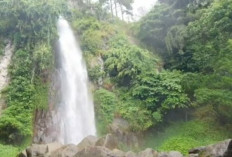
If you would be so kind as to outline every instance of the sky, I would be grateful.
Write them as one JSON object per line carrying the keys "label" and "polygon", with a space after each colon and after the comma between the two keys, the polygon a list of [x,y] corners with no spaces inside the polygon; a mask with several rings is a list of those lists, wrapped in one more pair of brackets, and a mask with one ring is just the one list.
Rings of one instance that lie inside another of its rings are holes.
{"label": "sky", "polygon": [[133,9],[134,14],[134,18],[137,20],[142,16],[145,14],[153,7],[157,0],[134,0]]}
{"label": "sky", "polygon": [[[133,18],[134,20],[138,20],[148,12],[154,5],[157,1],[158,0],[134,0],[133,7],[133,12],[134,16]],[[93,2],[97,2],[99,0],[92,0]],[[120,12],[119,13],[120,15]]]}

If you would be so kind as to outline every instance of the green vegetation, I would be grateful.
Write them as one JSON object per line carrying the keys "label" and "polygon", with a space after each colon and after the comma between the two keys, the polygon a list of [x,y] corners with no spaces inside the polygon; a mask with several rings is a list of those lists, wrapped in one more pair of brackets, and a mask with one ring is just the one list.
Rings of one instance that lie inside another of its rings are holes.
{"label": "green vegetation", "polygon": [[178,150],[185,154],[187,154],[190,149],[198,146],[202,146],[206,145],[210,143],[214,143],[218,141],[223,140],[229,137],[230,132],[225,130],[225,128],[220,128],[220,126],[215,127],[212,123],[205,122],[197,120],[192,120],[194,121],[182,122],[175,122],[164,128],[158,130],[151,130],[147,132],[144,136],[144,141],[143,148],[150,147],[154,148],[160,151],[165,151]]}
{"label": "green vegetation", "polygon": [[0,144],[0,151],[1,157],[16,157],[18,155],[19,149],[17,147],[5,145]]}
{"label": "green vegetation", "polygon": [[3,55],[5,46],[4,43],[3,39],[0,38],[0,56]]}
{"label": "green vegetation", "polygon": [[114,115],[115,110],[117,106],[117,102],[116,97],[113,93],[104,89],[98,89],[100,90],[96,90],[96,91],[94,94],[95,109],[97,121],[101,123],[97,126],[100,126],[99,131],[100,131],[99,134],[101,135],[107,133],[107,126],[113,121]]}
{"label": "green vegetation", "polygon": [[[153,9],[145,18],[141,20],[140,27],[139,25],[140,30],[138,35],[143,34],[140,39],[148,46],[152,40],[145,34],[149,34],[153,37],[160,37],[161,45],[153,45],[158,52],[165,56],[165,67],[169,69],[179,69],[186,72],[185,77],[189,78],[194,75],[195,80],[191,79],[190,83],[184,82],[184,86],[185,90],[191,99],[193,104],[198,105],[205,105],[209,104],[214,105],[216,110],[223,120],[223,114],[221,110],[226,109],[229,114],[231,107],[230,101],[231,77],[231,61],[229,61],[231,56],[231,41],[230,37],[231,31],[230,27],[231,23],[230,15],[231,13],[231,1],[223,1],[212,2],[212,4],[207,4],[203,9],[196,4],[185,4],[177,1],[162,3],[156,7],[164,8],[166,9]],[[168,23],[164,17],[160,18],[164,13],[168,13],[168,18],[172,18],[183,19],[177,22]],[[159,22],[168,26],[161,32],[162,38],[155,30],[160,28],[160,25],[153,25]],[[177,17],[172,15],[177,12],[182,12],[182,14],[177,14]],[[191,20],[185,21],[185,18],[190,19],[193,15],[195,16]],[[170,2],[172,7],[167,7]],[[150,19],[150,23],[146,22]],[[197,85],[194,88],[193,85]]]}
{"label": "green vegetation", "polygon": [[[60,0],[1,0],[0,5],[0,56],[4,47],[4,39],[9,39],[13,41],[15,50],[9,71],[11,78],[9,85],[2,93],[6,101],[6,107],[0,118],[0,154],[4,156],[13,156],[30,142],[33,131],[33,114],[35,110],[47,109],[50,78],[54,65],[53,46],[57,37],[56,23],[59,16],[64,14],[71,22],[74,30],[79,37],[86,61],[90,79],[94,86],[93,91],[98,131],[100,135],[107,133],[109,126],[115,118],[119,117],[128,120],[130,127],[130,131],[145,135],[142,147],[150,147],[163,151],[178,150],[186,154],[188,150],[193,147],[210,144],[231,137],[228,132],[232,129],[232,25],[232,0],[206,0],[198,1],[174,0],[160,1],[150,12],[139,21],[129,24],[119,20],[124,18],[124,14],[131,14],[133,0],[104,0],[94,3],[82,0],[77,1],[78,9],[68,10],[66,1]],[[121,14],[117,13],[117,6]],[[2,144],[13,144],[13,146]]]}
{"label": "green vegetation", "polygon": [[[102,117],[97,119],[100,128],[107,128],[113,117],[122,117],[129,121],[131,131],[143,133],[150,129],[155,130],[152,134],[153,138],[148,139],[145,143],[155,143],[148,146],[161,150],[171,150],[175,149],[185,153],[191,148],[197,146],[206,145],[230,137],[226,130],[231,130],[231,113],[232,107],[231,102],[231,68],[232,70],[231,53],[232,49],[231,42],[231,0],[216,1],[212,0],[198,1],[185,1],[181,0],[165,1],[161,1],[144,17],[139,21],[133,24],[133,33],[124,28],[126,24],[117,20],[106,16],[99,18],[98,14],[89,14],[85,16],[81,12],[77,13],[72,20],[74,28],[80,37],[81,41],[81,45],[87,61],[90,79],[94,82],[97,88],[93,91],[97,97],[97,117]],[[127,34],[133,34],[141,41],[140,45],[136,45],[130,41],[132,37]],[[157,126],[166,130],[174,130],[170,133],[167,131],[161,136],[155,135],[159,133]],[[174,120],[169,118],[170,114],[176,115],[178,120],[185,120],[186,122],[176,122],[172,124]],[[111,97],[107,94],[111,94],[113,102],[107,101]],[[103,64],[98,63],[99,58],[103,60]],[[103,119],[109,119],[110,122],[105,123]],[[103,84],[99,83],[99,79],[103,80]],[[105,12],[103,8],[98,12]],[[217,129],[221,127],[225,129]],[[207,136],[204,132],[208,132]]]}
{"label": "green vegetation", "polygon": [[[115,103],[104,102],[110,98],[103,92],[99,97],[99,90],[95,90],[97,97],[97,104],[101,104],[102,110],[104,109],[104,111],[98,111],[98,107],[95,111],[105,118],[101,118],[101,125],[109,123],[110,122],[103,122],[103,119],[110,120],[113,118],[112,114],[118,114],[129,121],[131,126],[131,130],[141,132],[139,131],[144,131],[162,121],[164,116],[168,110],[187,107],[188,99],[187,95],[183,93],[183,90],[180,84],[182,79],[181,73],[177,71],[175,72],[166,72],[158,73],[158,66],[159,58],[145,49],[141,49],[136,45],[130,43],[125,33],[123,32],[118,32],[116,28],[110,23],[106,21],[104,22],[100,22],[90,16],[83,19],[74,20],[73,24],[76,31],[80,36],[81,41],[81,45],[87,60],[89,73],[91,80],[96,83],[98,78],[102,76],[104,91],[108,92],[112,91],[116,100],[118,101],[116,109],[114,111]],[[104,71],[99,68],[100,65],[96,63],[97,58],[101,57],[104,63]],[[108,112],[110,107],[114,113]],[[94,33],[94,37],[90,35]],[[108,45],[105,47],[102,45]]]}
{"label": "green vegetation", "polygon": [[58,1],[50,0],[46,1],[20,0],[15,1],[3,0],[0,6],[0,17],[1,15],[0,24],[0,36],[13,41],[15,47],[15,51],[12,60],[11,66],[9,67],[9,71],[11,79],[8,87],[3,92],[3,94],[6,99],[6,105],[7,107],[3,112],[0,119],[0,133],[1,143],[6,144],[14,144],[14,146],[1,145],[0,152],[1,156],[14,157],[21,150],[31,143],[33,132],[33,122],[35,109],[46,108],[48,101],[48,96],[49,74],[51,73],[53,65],[53,54],[52,45],[56,37],[56,22],[61,12],[65,9],[62,1]]}

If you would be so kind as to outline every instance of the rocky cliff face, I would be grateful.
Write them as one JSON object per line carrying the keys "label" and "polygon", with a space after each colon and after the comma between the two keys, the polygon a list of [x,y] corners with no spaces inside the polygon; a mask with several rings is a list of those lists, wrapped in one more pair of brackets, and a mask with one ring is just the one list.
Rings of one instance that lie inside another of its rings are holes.
{"label": "rocky cliff face", "polygon": [[60,100],[60,82],[58,73],[54,72],[54,73],[51,77],[51,83],[49,97],[48,109],[37,109],[35,113],[34,128],[33,143],[42,144],[47,143],[51,143],[58,140],[57,138],[58,138],[59,129],[58,125],[57,125],[60,120],[59,117],[61,117],[57,115],[57,108],[56,103],[57,105]]}
{"label": "rocky cliff face", "polygon": [[[3,56],[0,59],[0,92],[6,87],[9,82],[8,67],[11,61],[11,59],[13,52],[14,48],[12,44],[11,45],[11,41],[7,41],[6,40],[7,44],[5,48]],[[1,95],[1,92],[0,95],[0,116],[3,108],[4,108],[5,104],[4,100]]]}
{"label": "rocky cliff face", "polygon": [[[89,136],[85,138],[82,142],[77,145],[62,145],[58,143],[43,144],[39,145],[40,144],[34,144],[19,154],[19,157],[184,157],[181,153],[176,151],[166,152],[158,152],[152,149],[148,148],[146,150],[136,153],[131,151],[127,152],[124,152],[118,149],[118,144],[116,138],[111,134],[109,134],[104,137],[98,138],[93,136]],[[232,140],[230,139],[216,144],[203,147],[195,148],[189,151],[188,157],[232,157]]]}

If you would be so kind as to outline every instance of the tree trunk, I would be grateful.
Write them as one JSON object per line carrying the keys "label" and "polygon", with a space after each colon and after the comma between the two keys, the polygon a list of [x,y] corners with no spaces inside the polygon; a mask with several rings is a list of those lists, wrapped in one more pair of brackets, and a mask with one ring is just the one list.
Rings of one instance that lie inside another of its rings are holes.
{"label": "tree trunk", "polygon": [[116,15],[118,18],[117,5],[117,0],[114,0],[115,10]]}
{"label": "tree trunk", "polygon": [[112,0],[110,0],[110,4],[111,14],[113,18],[113,5],[112,7],[113,3],[112,5]]}
{"label": "tree trunk", "polygon": [[123,14],[123,9],[121,4],[119,4],[121,12],[122,20],[124,20],[124,15],[123,17],[124,12]]}

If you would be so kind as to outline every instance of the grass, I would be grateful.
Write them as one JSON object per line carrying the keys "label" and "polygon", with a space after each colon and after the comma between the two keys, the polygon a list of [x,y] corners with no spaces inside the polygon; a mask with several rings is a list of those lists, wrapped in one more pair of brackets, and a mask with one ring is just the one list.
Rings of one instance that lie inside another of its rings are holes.
{"label": "grass", "polygon": [[0,39],[0,56],[2,56],[3,55],[5,46],[2,39]]}
{"label": "grass", "polygon": [[16,147],[9,145],[4,145],[0,144],[0,156],[3,157],[16,157],[18,154],[20,150],[18,147]]}
{"label": "grass", "polygon": [[33,137],[25,137],[25,138],[21,144],[20,145],[16,145],[2,144],[4,143],[0,141],[0,157],[16,157],[21,151],[26,149],[27,146],[31,144],[32,138]]}
{"label": "grass", "polygon": [[224,140],[229,137],[229,133],[226,130],[222,129],[218,129],[221,128],[214,125],[216,124],[212,124],[205,122],[198,121],[194,120],[195,121],[181,122],[177,122],[173,123],[161,131],[151,131],[145,135],[143,143],[142,149],[149,147],[159,151],[169,151],[174,150],[179,151],[184,154],[187,154],[189,150],[195,147],[202,146],[218,142],[219,141]]}

